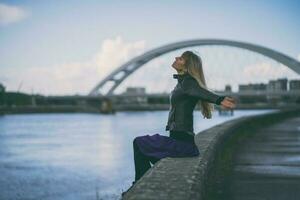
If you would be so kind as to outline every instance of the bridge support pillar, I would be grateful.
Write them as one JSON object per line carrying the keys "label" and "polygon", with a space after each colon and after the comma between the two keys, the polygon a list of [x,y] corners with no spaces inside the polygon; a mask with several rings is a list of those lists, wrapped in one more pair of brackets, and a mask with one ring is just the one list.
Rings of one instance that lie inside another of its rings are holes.
{"label": "bridge support pillar", "polygon": [[115,113],[115,109],[114,111],[112,100],[108,98],[106,98],[101,102],[100,111],[102,113],[108,114],[111,113]]}

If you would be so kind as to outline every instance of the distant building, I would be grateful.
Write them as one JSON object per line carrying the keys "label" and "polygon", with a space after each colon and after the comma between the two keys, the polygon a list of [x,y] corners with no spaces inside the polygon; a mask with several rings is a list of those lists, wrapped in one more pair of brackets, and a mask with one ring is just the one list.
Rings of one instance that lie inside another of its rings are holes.
{"label": "distant building", "polygon": [[267,87],[267,85],[263,83],[259,83],[255,84],[251,84],[239,85],[239,91],[265,91]]}
{"label": "distant building", "polygon": [[294,90],[292,91],[296,90],[300,90],[300,80],[290,80],[289,83],[289,90]]}
{"label": "distant building", "polygon": [[131,95],[142,95],[146,94],[146,91],[144,87],[127,87],[126,91],[122,94]]}
{"label": "distant building", "polygon": [[267,89],[269,90],[267,91],[287,91],[287,85],[288,79],[286,78],[282,78],[284,79],[271,80],[269,81]]}
{"label": "distant building", "polygon": [[121,101],[121,103],[126,104],[143,104],[147,103],[146,91],[144,87],[127,87],[125,92],[121,93],[127,97],[125,99],[124,97]]}

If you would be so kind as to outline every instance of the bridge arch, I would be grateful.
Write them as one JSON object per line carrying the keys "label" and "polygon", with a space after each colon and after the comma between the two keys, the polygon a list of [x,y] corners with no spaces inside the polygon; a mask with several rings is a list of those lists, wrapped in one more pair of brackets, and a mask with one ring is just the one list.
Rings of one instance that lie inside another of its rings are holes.
{"label": "bridge arch", "polygon": [[243,42],[230,40],[216,39],[196,39],[190,40],[177,42],[165,45],[148,51],[139,56],[136,57],[123,64],[112,72],[101,81],[90,91],[89,96],[95,96],[100,94],[99,91],[107,82],[112,81],[115,83],[112,86],[108,91],[106,95],[112,95],[114,90],[131,74],[146,63],[157,57],[175,50],[184,48],[188,47],[199,46],[206,46],[215,45],[236,47],[249,50],[263,55],[268,57],[279,62],[293,70],[300,75],[300,62],[295,59],[288,56],[284,54],[269,48],[262,46],[254,44]]}

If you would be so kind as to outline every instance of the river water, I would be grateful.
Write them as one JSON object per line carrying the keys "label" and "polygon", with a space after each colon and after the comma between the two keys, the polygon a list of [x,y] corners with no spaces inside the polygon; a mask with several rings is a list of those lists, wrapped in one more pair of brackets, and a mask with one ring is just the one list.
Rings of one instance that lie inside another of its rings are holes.
{"label": "river water", "polygon": [[[164,130],[167,123],[168,111],[149,111],[145,112],[118,112],[112,115],[77,113],[22,114],[16,114],[0,116],[0,200],[39,200],[43,199],[60,200],[85,200],[108,199],[120,199],[121,192],[126,190],[134,179],[134,166],[132,141],[136,136],[158,134],[169,136],[168,132]],[[235,110],[233,115],[220,116],[215,110],[212,119],[203,119],[200,111],[194,111],[194,132],[196,133],[226,121],[243,116],[260,114],[276,110]]]}

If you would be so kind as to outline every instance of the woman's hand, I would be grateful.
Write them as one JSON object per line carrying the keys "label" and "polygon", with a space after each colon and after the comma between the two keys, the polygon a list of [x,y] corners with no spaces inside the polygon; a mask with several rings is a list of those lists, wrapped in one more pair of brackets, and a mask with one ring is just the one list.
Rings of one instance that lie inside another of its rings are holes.
{"label": "woman's hand", "polygon": [[236,107],[236,100],[234,98],[227,96],[226,96],[221,103],[221,106],[226,109],[232,109]]}

